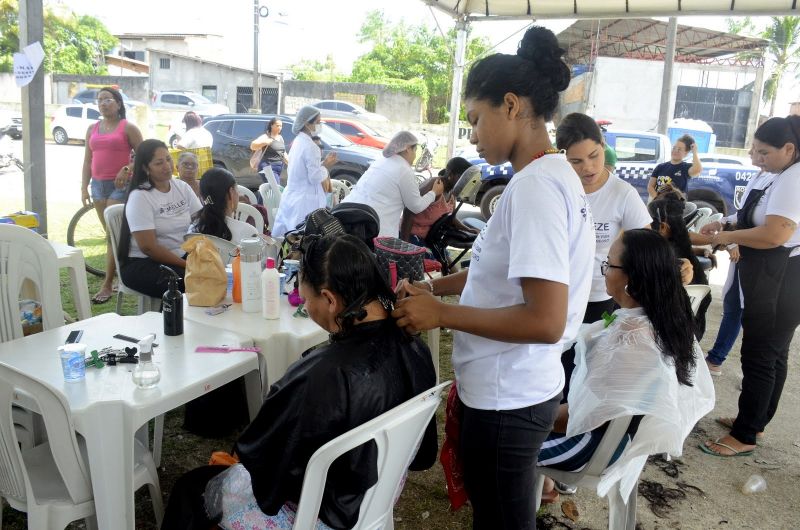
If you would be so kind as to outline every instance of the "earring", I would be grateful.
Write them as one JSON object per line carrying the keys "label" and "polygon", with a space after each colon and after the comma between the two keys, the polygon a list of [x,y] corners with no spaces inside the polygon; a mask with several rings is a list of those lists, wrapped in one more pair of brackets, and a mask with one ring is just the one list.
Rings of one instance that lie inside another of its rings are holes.
{"label": "earring", "polygon": [[628,290],[628,286],[627,283],[624,287],[624,291],[626,295],[630,296],[630,294]]}

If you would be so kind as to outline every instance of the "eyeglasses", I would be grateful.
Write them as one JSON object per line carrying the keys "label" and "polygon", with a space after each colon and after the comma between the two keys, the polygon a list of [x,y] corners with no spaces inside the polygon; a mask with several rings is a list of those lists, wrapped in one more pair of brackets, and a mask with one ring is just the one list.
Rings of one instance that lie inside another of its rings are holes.
{"label": "eyeglasses", "polygon": [[115,99],[113,98],[104,98],[102,99],[97,99],[96,102],[98,105],[105,104],[109,104],[115,101]]}
{"label": "eyeglasses", "polygon": [[608,261],[604,261],[601,263],[600,270],[602,275],[605,276],[609,268],[616,268],[624,271],[624,267],[610,264]]}

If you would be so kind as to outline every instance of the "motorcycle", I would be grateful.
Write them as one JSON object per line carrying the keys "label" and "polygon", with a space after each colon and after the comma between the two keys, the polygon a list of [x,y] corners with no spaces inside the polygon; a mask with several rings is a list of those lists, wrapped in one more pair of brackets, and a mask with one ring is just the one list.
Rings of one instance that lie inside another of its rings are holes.
{"label": "motorcycle", "polygon": [[8,128],[0,129],[0,169],[4,169],[13,165],[17,167],[21,171],[24,169],[23,162],[17,158],[13,151],[10,137],[8,133]]}
{"label": "motorcycle", "polygon": [[429,138],[419,134],[420,144],[422,147],[422,152],[418,159],[415,162],[414,167],[415,175],[419,184],[421,184],[427,179],[433,177],[433,162],[434,154],[438,146],[438,144],[434,138]]}

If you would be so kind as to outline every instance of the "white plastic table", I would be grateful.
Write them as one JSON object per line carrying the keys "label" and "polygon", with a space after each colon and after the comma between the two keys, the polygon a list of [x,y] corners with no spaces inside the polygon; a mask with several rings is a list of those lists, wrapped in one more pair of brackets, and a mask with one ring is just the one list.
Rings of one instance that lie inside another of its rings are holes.
{"label": "white plastic table", "polygon": [[[258,356],[249,352],[235,352],[224,354],[194,353],[197,345],[251,346],[253,341],[247,336],[185,321],[183,336],[164,337],[161,313],[150,313],[137,316],[102,315],[20,339],[0,344],[0,362],[43,382],[63,393],[69,403],[75,427],[86,441],[99,529],[134,529],[133,453],[134,437],[138,429],[151,419],[190,401],[240,377],[245,377],[250,417],[254,418],[261,405],[261,386]],[[157,335],[153,359],[161,371],[161,380],[155,388],[143,390],[133,384],[130,372],[135,365],[123,364],[101,368],[88,367],[85,381],[65,383],[57,348],[64,343],[69,332],[76,329],[84,330],[82,341],[91,349],[128,346],[132,344],[111,337],[117,333],[140,338],[151,332]]]}
{"label": "white plastic table", "polygon": [[328,340],[330,334],[309,318],[292,316],[297,309],[290,305],[286,296],[282,296],[280,319],[266,320],[261,316],[261,312],[249,313],[242,312],[242,304],[234,303],[228,297],[223,303],[232,305],[223,313],[216,315],[208,315],[205,307],[190,306],[184,296],[184,321],[192,321],[216,329],[222,329],[240,333],[252,338],[255,345],[261,348],[261,355],[267,370],[262,366],[262,374],[266,371],[266,383],[263,387],[265,395],[271,385],[280,379],[286,372],[290,364],[298,360],[303,352]]}
{"label": "white plastic table", "polygon": [[73,297],[77,315],[79,320],[83,320],[91,317],[91,309],[85,265],[85,260],[83,255],[81,249],[64,244],[47,240],[56,252],[58,259],[58,264],[61,269],[68,269]]}

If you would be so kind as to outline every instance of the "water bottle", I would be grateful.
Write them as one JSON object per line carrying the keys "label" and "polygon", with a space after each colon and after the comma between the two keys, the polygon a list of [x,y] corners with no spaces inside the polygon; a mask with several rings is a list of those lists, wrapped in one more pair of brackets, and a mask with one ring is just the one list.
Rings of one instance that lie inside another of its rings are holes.
{"label": "water bottle", "polygon": [[155,339],[155,334],[149,334],[138,342],[139,354],[139,360],[135,368],[132,373],[132,379],[135,385],[140,388],[146,389],[155,387],[160,380],[160,370],[152,361],[152,345]]}
{"label": "water bottle", "polygon": [[75,382],[85,380],[85,359],[86,345],[78,343],[63,345],[58,348],[62,366],[63,374],[65,382]]}
{"label": "water bottle", "polygon": [[164,294],[162,298],[162,309],[164,334],[167,336],[177,336],[183,334],[183,296],[178,287],[178,275],[169,267],[162,265],[159,267],[169,276],[168,285],[168,289]]}

